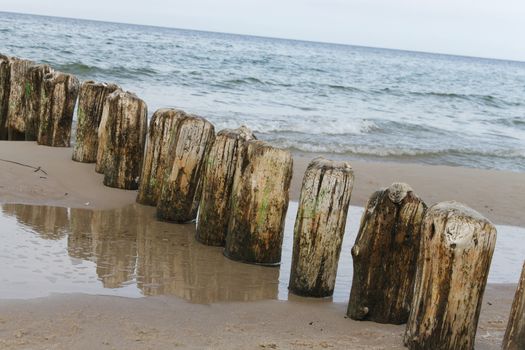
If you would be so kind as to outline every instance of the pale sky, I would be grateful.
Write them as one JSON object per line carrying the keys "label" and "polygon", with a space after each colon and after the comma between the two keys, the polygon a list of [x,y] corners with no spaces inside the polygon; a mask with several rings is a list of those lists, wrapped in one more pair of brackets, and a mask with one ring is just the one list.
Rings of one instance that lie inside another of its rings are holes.
{"label": "pale sky", "polygon": [[64,0],[1,0],[0,11],[18,12],[141,24],[286,38],[422,51],[518,60],[525,61],[525,0],[274,0],[90,0],[86,1]]}

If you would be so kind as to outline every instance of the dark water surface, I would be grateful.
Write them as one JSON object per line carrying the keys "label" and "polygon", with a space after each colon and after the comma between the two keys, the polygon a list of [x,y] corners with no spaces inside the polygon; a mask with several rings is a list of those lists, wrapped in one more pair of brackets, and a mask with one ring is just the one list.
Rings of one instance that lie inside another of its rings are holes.
{"label": "dark water surface", "polygon": [[314,152],[373,160],[393,160],[525,171],[525,63],[307,42],[69,19],[0,13],[0,52],[51,64],[56,69],[76,74],[82,79],[93,79],[121,84],[124,88],[135,92],[147,102],[150,114],[159,107],[178,107],[206,117],[220,129],[245,124],[255,130],[258,137],[279,146],[303,152]]}
{"label": "dark water surface", "polygon": [[[179,225],[156,221],[154,208],[134,205],[120,209],[100,211],[14,204],[1,205],[0,216],[0,299],[44,297],[52,293],[80,293],[137,297],[156,295],[173,295],[197,303],[275,299],[288,300],[288,283],[292,250],[293,225],[297,209],[297,203],[291,201],[287,216],[281,267],[266,267],[244,264],[223,257],[221,248],[204,246],[194,240],[195,229],[193,224]],[[491,283],[516,283],[519,277],[525,247],[522,243],[525,229],[511,226],[498,226],[498,240],[489,278]],[[356,236],[363,208],[351,207],[341,256],[333,301],[346,302],[348,298],[352,279],[352,263],[350,250]]]}

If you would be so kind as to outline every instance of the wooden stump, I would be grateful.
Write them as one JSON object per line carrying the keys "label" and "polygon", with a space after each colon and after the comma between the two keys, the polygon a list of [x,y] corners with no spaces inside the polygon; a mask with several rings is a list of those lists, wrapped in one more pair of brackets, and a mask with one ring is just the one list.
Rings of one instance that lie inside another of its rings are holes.
{"label": "wooden stump", "polygon": [[10,82],[9,103],[7,119],[8,139],[11,140],[25,140],[26,122],[25,124],[28,105],[28,99],[31,93],[31,86],[28,80],[28,72],[30,67],[33,63],[31,61],[17,58],[9,58],[10,72]]}
{"label": "wooden stump", "polygon": [[230,201],[236,165],[240,154],[245,147],[247,141],[255,139],[252,131],[246,127],[243,126],[235,130],[226,129],[219,132],[207,160],[204,175],[202,196],[199,208],[199,214],[196,233],[196,239],[203,244],[215,246],[224,246],[227,232],[230,210]]}
{"label": "wooden stump", "polygon": [[502,346],[503,350],[520,350],[525,349],[525,262],[524,262],[520,279],[514,298],[507,327]]}
{"label": "wooden stump", "polygon": [[428,209],[422,223],[422,238],[410,315],[405,334],[405,343],[410,349],[473,350],[481,304],[497,235],[495,227],[479,213],[457,202],[444,202],[435,205]]}
{"label": "wooden stump", "polygon": [[105,102],[102,118],[105,122],[101,126],[104,137],[99,139],[99,152],[102,156],[101,163],[104,175],[104,185],[121,189],[136,190],[138,187],[147,130],[147,107],[145,102],[132,93],[118,90],[108,96]]}
{"label": "wooden stump", "polygon": [[25,141],[37,141],[42,113],[42,97],[44,85],[44,78],[47,74],[52,72],[52,68],[48,65],[41,64],[30,66],[28,72],[28,81],[27,79],[28,88],[26,92],[27,101],[25,137]]}
{"label": "wooden stump", "polygon": [[395,183],[388,188],[375,192],[369,200],[362,218],[359,232],[352,250],[354,271],[350,298],[347,313],[350,318],[357,320],[367,320],[383,323],[401,324],[407,322],[409,315],[421,238],[421,223],[427,206],[413,191],[407,184]]}
{"label": "wooden stump", "polygon": [[4,55],[0,54],[0,140],[7,140],[7,120],[9,103],[10,83],[10,70],[9,57]]}
{"label": "wooden stump", "polygon": [[171,141],[168,151],[170,158],[168,162],[169,166],[165,174],[162,187],[157,206],[157,215],[159,219],[181,223],[193,221],[196,217],[201,194],[202,178],[205,162],[215,138],[214,126],[203,118],[191,115],[185,115],[179,122]]}
{"label": "wooden stump", "polygon": [[116,84],[98,83],[91,81],[84,81],[80,87],[79,98],[77,113],[77,122],[76,141],[72,156],[72,160],[87,163],[95,163],[97,158],[98,142],[98,131],[102,115],[105,98],[118,89],[120,88]]}
{"label": "wooden stump", "polygon": [[313,160],[309,165],[304,176],[297,215],[295,223],[293,253],[289,286],[289,290],[298,295],[314,297],[327,297],[333,294],[342,242],[345,231],[346,221],[354,179],[353,171],[349,163],[331,161],[320,157]]}
{"label": "wooden stump", "polygon": [[79,89],[79,81],[75,76],[68,74],[55,71],[47,74],[44,78],[42,97],[41,116],[37,142],[41,145],[56,147],[70,147],[71,128],[74,110]]}
{"label": "wooden stump", "polygon": [[276,265],[280,263],[284,224],[289,198],[288,192],[292,174],[292,155],[287,151],[273,147],[261,141],[248,141],[246,149],[237,162],[231,200],[231,212],[224,254],[232,260],[265,265]]}
{"label": "wooden stump", "polygon": [[180,122],[187,116],[184,112],[174,109],[159,109],[153,115],[151,119],[148,134],[146,149],[140,179],[140,183],[137,198],[137,202],[141,204],[155,206],[157,205],[163,183],[164,177],[167,172],[171,168],[169,148],[173,136],[177,135],[176,131]]}

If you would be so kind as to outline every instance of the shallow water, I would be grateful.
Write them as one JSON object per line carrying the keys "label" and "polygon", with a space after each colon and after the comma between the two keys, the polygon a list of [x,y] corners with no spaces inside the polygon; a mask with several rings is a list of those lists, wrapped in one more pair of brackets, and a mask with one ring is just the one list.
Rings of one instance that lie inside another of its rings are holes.
{"label": "shallow water", "polygon": [[82,80],[92,79],[117,83],[127,90],[133,91],[146,101],[150,114],[160,107],[176,107],[207,117],[219,130],[245,124],[254,130],[259,138],[278,146],[303,152],[326,153],[336,156],[380,160],[393,160],[525,171],[525,63],[507,61],[266,38],[144,26],[5,13],[0,13],[0,52],[50,64],[56,69],[77,75]]}
{"label": "shallow water", "polygon": [[[221,248],[204,246],[194,240],[194,224],[179,225],[156,221],[154,208],[134,205],[119,209],[100,211],[14,204],[2,204],[0,215],[0,284],[0,298],[31,298],[47,296],[52,293],[81,293],[135,297],[154,295],[172,295],[197,303],[270,299],[286,300],[292,249],[293,226],[298,204],[291,201],[287,217],[281,267],[277,268],[249,265],[231,261],[223,256]],[[522,243],[525,233],[525,228],[498,225],[498,240],[489,279],[493,283],[516,283],[525,257],[525,247]],[[352,275],[351,246],[355,239],[363,208],[351,207],[341,256],[333,301],[346,302],[349,295]]]}

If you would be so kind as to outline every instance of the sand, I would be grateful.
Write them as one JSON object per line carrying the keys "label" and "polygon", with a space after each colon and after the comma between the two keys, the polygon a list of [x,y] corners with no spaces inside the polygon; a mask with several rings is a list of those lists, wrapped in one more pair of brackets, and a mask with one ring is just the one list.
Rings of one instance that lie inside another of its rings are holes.
{"label": "sand", "polygon": [[[238,303],[193,304],[174,297],[151,297],[136,299],[71,294],[26,300],[0,300],[0,349],[170,349],[175,348],[236,349],[402,349],[403,326],[383,325],[370,322],[357,322],[345,318],[345,304],[294,297],[289,301],[270,300]],[[362,206],[372,192],[395,181],[407,181],[427,203],[453,199],[467,203],[496,223],[525,226],[520,199],[525,198],[525,174],[441,166],[351,161],[357,175],[351,205]],[[71,149],[42,147],[29,142],[0,142],[0,159],[14,161],[42,169],[47,173],[0,160],[0,203],[42,204],[68,207],[105,209],[118,208],[134,202],[136,192],[112,189],[102,186],[102,176],[94,172],[94,165],[71,162]],[[506,324],[515,285],[494,285],[487,286],[477,338],[477,349],[498,349]],[[310,158],[296,155],[291,198],[298,199],[302,174]]]}

